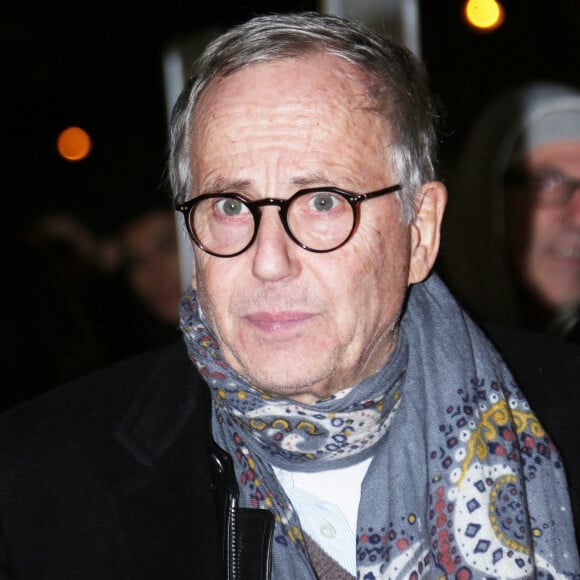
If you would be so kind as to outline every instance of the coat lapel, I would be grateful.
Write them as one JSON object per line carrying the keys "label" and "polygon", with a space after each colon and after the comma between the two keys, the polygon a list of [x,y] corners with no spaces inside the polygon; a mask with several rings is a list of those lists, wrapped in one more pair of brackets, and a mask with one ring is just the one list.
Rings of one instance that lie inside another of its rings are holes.
{"label": "coat lapel", "polygon": [[126,539],[144,578],[222,578],[217,519],[210,482],[208,449],[210,444],[210,406],[208,389],[191,365],[182,347],[169,351],[146,380],[144,387],[118,426],[115,435],[124,450],[131,457],[129,473],[118,482],[117,491],[122,526]]}

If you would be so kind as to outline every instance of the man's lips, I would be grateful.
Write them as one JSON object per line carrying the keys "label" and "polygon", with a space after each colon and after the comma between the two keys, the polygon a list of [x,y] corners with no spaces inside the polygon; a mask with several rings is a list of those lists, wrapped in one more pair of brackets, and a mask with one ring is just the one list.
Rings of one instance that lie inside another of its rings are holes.
{"label": "man's lips", "polygon": [[302,323],[312,318],[314,314],[308,312],[294,311],[282,311],[280,312],[257,312],[246,315],[242,317],[250,324],[264,331],[280,331],[293,329]]}

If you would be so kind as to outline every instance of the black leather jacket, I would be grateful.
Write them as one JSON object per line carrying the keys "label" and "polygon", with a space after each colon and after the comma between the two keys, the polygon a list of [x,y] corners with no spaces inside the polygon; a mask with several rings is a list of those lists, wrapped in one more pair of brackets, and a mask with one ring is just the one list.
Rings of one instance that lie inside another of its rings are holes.
{"label": "black leather jacket", "polygon": [[0,580],[62,580],[66,578],[102,580],[192,580],[261,580],[270,578],[274,516],[270,511],[242,508],[238,504],[238,491],[231,458],[211,439],[209,389],[194,369],[180,340],[173,346],[125,361],[52,391],[0,416]]}
{"label": "black leather jacket", "polygon": [[238,506],[238,489],[234,473],[231,457],[214,442],[210,448],[212,482],[216,495],[216,504],[222,531],[222,543],[224,570],[228,580],[268,580],[271,574],[272,544],[274,517],[269,510],[244,508]]}

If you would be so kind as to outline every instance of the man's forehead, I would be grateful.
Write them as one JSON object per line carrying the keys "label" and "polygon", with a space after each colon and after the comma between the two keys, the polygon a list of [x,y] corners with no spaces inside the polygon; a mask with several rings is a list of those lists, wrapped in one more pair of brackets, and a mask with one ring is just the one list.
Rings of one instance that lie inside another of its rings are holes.
{"label": "man's forehead", "polygon": [[[273,92],[285,94],[290,98],[296,98],[303,93],[302,89],[325,92],[330,96],[337,93],[347,93],[352,97],[357,96],[360,100],[359,106],[368,105],[370,100],[366,89],[365,76],[357,67],[338,56],[324,52],[317,52],[298,57],[292,57],[249,64],[226,75],[218,75],[207,84],[200,95],[196,109],[208,104],[215,104],[216,99],[236,96],[241,89],[265,87]],[[357,106],[356,101],[352,103],[353,108]]]}
{"label": "man's forehead", "polygon": [[257,171],[261,176],[261,186],[275,174],[277,186],[292,189],[332,184],[355,191],[366,185],[367,179],[379,172],[386,180],[388,128],[384,119],[371,105],[361,78],[353,66],[334,56],[318,54],[307,58],[295,58],[253,65],[214,81],[204,92],[198,106],[193,130],[192,161],[198,187],[220,191],[230,190],[251,191],[253,186],[241,187],[239,183],[223,186],[223,181],[254,179]]}
{"label": "man's forehead", "polygon": [[389,123],[369,96],[362,74],[351,64],[336,56],[325,54],[316,54],[303,58],[292,58],[250,65],[224,77],[215,78],[202,92],[195,108],[192,127],[194,138],[199,144],[208,138],[208,132],[225,136],[233,143],[246,138],[249,134],[240,132],[240,124],[246,132],[260,127],[265,131],[285,128],[288,140],[297,137],[296,130],[340,134],[342,138],[357,138],[357,127],[364,127],[364,139],[367,140],[372,132],[384,139],[389,130]]}

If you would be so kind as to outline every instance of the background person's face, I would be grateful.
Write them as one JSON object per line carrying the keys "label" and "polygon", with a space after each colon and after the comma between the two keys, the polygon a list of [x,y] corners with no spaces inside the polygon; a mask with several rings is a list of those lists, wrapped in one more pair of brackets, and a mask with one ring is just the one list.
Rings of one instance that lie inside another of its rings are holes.
{"label": "background person's face", "polygon": [[182,293],[175,221],[172,210],[159,210],[144,215],[125,228],[122,237],[122,244],[126,259],[128,282],[154,316],[166,324],[177,325],[179,305]]}
{"label": "background person's face", "polygon": [[[393,194],[364,202],[358,231],[346,245],[332,253],[318,254],[303,250],[286,236],[276,207],[265,207],[257,239],[245,253],[233,258],[215,258],[194,247],[194,287],[198,288],[202,309],[217,335],[218,341],[228,363],[254,384],[268,391],[307,401],[344,389],[376,371],[387,359],[394,345],[393,331],[397,323],[409,277],[410,227],[400,224],[398,199]],[[288,198],[299,188],[330,185],[361,193],[392,185],[394,180],[387,163],[382,120],[368,109],[368,101],[352,78],[358,73],[337,59],[325,55],[252,66],[207,86],[198,105],[193,160],[196,193],[235,190],[253,199],[268,197]]]}
{"label": "background person's face", "polygon": [[[544,304],[550,308],[556,309],[580,302],[580,191],[575,191],[568,203],[559,207],[546,207],[532,203],[528,192],[521,188],[506,191],[506,202],[508,237],[514,260],[514,265],[524,285]],[[522,161],[521,166],[527,174],[542,171],[556,172],[573,179],[580,180],[580,142],[564,141],[545,145],[528,154]]]}

